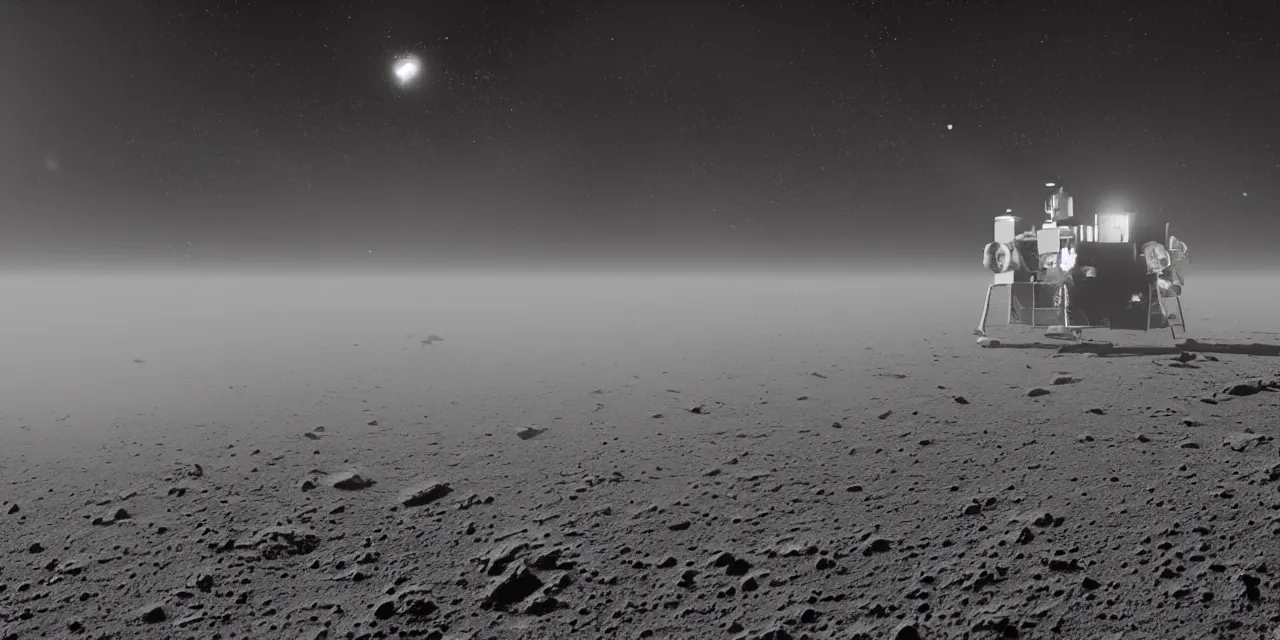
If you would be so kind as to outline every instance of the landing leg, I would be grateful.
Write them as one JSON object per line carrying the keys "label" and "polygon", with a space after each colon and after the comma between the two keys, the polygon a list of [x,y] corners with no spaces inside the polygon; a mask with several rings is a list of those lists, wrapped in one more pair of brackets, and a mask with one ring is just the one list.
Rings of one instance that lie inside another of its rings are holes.
{"label": "landing leg", "polygon": [[1177,316],[1167,315],[1167,321],[1169,325],[1173,339],[1177,341],[1177,336],[1175,328],[1175,323],[1183,329],[1184,339],[1186,332],[1186,325],[1180,300],[1180,296],[1173,296],[1177,309]]}
{"label": "landing leg", "polygon": [[990,308],[992,293],[995,288],[1001,286],[1008,286],[1004,283],[996,283],[988,286],[985,297],[984,306],[977,329],[973,332],[975,336],[985,336],[985,330]]}

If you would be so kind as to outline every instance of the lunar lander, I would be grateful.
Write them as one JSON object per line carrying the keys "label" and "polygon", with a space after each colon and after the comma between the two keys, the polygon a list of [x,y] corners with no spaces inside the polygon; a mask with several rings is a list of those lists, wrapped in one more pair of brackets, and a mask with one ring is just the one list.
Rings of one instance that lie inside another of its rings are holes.
{"label": "lunar lander", "polygon": [[1129,212],[1099,213],[1087,219],[1076,216],[1072,197],[1061,186],[1045,201],[1046,220],[1037,228],[1022,228],[1022,219],[1008,214],[994,218],[994,240],[984,248],[983,263],[995,279],[988,287],[983,312],[975,333],[981,346],[998,345],[985,334],[994,289],[1008,289],[1007,323],[1046,328],[1045,337],[1062,340],[1080,340],[1084,329],[1150,330],[1167,328],[1176,340],[1186,328],[1180,299],[1187,245],[1170,234],[1170,224],[1152,224]]}

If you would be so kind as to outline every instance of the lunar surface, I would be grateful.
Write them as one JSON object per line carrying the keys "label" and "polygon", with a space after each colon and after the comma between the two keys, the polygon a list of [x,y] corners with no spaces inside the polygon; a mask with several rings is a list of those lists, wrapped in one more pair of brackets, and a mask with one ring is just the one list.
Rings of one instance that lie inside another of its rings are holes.
{"label": "lunar surface", "polygon": [[991,328],[1005,348],[979,349],[972,336],[987,281],[976,266],[973,277],[838,274],[620,275],[6,275],[0,284],[7,311],[0,405],[0,638],[349,638],[550,639],[1275,638],[1280,624],[1280,464],[1275,443],[1280,357],[1252,343],[1274,344],[1274,308],[1259,308],[1246,280],[1203,276],[1189,283],[1185,303],[1193,344],[1176,347],[1166,332],[1097,334],[1114,348],[1062,349],[1033,332]]}

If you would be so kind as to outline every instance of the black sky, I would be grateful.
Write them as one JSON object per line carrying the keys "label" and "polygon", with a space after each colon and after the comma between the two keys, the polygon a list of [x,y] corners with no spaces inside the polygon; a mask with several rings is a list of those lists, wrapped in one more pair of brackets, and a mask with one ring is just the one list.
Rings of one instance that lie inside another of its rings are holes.
{"label": "black sky", "polygon": [[[1275,2],[974,1],[786,2],[600,2],[109,0],[0,0],[0,251],[27,261],[113,256],[161,263],[187,252],[206,258],[344,261],[563,256],[611,260],[711,258],[825,260],[901,253],[974,265],[992,218],[1008,207],[1038,219],[1045,181],[1065,182],[1087,212],[1113,201],[1177,224],[1201,264],[1273,260],[1280,142],[1280,13]],[[428,66],[422,82],[406,91],[393,83],[391,64],[398,53],[418,54]]]}

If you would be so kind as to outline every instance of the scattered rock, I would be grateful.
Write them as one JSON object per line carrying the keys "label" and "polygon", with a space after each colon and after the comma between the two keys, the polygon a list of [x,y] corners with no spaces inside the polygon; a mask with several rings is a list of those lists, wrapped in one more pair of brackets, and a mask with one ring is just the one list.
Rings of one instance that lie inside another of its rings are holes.
{"label": "scattered rock", "polygon": [[395,616],[397,612],[395,599],[385,599],[375,608],[374,617],[380,620],[387,620]]}
{"label": "scattered rock", "polygon": [[519,429],[515,434],[522,440],[530,440],[546,432],[547,428],[538,428],[529,426]]}
{"label": "scattered rock", "polygon": [[1047,527],[1053,525],[1057,520],[1049,513],[1044,513],[1036,516],[1033,521],[1033,524],[1038,527]]}
{"label": "scattered rock", "polygon": [[1050,394],[1049,390],[1045,389],[1041,387],[1034,387],[1028,391],[1026,395],[1029,397],[1039,397]]}
{"label": "scattered rock", "polygon": [[310,554],[320,546],[320,537],[313,532],[286,526],[268,528],[259,533],[255,546],[263,558],[267,560],[273,560],[286,557]]}
{"label": "scattered rock", "polygon": [[482,609],[490,610],[507,611],[536,592],[544,584],[539,578],[526,568],[522,566],[515,566],[509,570],[494,583],[481,605]]}
{"label": "scattered rock", "polygon": [[1262,444],[1270,442],[1272,439],[1269,435],[1241,432],[1235,432],[1224,437],[1223,446],[1228,447],[1234,451],[1239,452],[1243,452]]}
{"label": "scattered rock", "polygon": [[400,504],[406,507],[416,507],[428,505],[449,495],[453,490],[449,483],[433,480],[402,490],[400,497]]}
{"label": "scattered rock", "polygon": [[1079,564],[1078,559],[1072,558],[1070,559],[1060,558],[1049,559],[1048,567],[1050,571],[1061,572],[1074,572],[1079,571],[1083,568]]}
{"label": "scattered rock", "polygon": [[408,622],[419,622],[423,619],[435,616],[441,610],[432,597],[432,592],[428,587],[414,586],[406,586],[396,596],[396,605],[397,615],[403,618]]}
{"label": "scattered rock", "polygon": [[1260,592],[1261,579],[1255,576],[1245,573],[1239,575],[1239,581],[1245,585],[1244,594],[1245,599],[1254,602],[1258,602],[1261,598],[1261,590]]}
{"label": "scattered rock", "polygon": [[167,615],[163,607],[156,605],[149,605],[142,609],[139,616],[139,620],[148,624],[157,624],[167,620]]}
{"label": "scattered rock", "polygon": [[1257,379],[1233,384],[1226,387],[1221,391],[1222,394],[1233,397],[1244,397],[1251,396],[1266,391],[1273,391],[1280,390],[1280,381],[1274,380]]}
{"label": "scattered rock", "polygon": [[869,556],[880,553],[887,553],[891,548],[891,544],[889,540],[882,538],[876,538],[867,543],[863,550],[862,555]]}
{"label": "scattered rock", "polygon": [[752,565],[746,560],[738,558],[734,558],[729,562],[725,568],[726,575],[731,576],[745,576],[751,569]]}
{"label": "scattered rock", "polygon": [[892,640],[921,640],[921,635],[915,625],[908,623],[902,623],[893,632]]}
{"label": "scattered rock", "polygon": [[365,489],[375,485],[376,481],[353,472],[340,472],[329,476],[329,483],[333,488],[346,491],[355,491]]}
{"label": "scattered rock", "polygon": [[96,517],[91,520],[91,525],[102,526],[106,526],[131,519],[129,512],[123,508],[117,508],[108,515]]}

